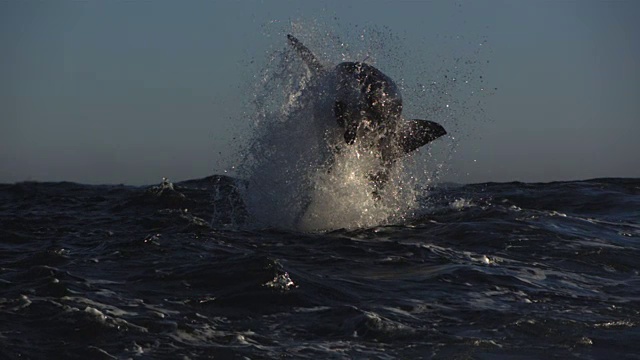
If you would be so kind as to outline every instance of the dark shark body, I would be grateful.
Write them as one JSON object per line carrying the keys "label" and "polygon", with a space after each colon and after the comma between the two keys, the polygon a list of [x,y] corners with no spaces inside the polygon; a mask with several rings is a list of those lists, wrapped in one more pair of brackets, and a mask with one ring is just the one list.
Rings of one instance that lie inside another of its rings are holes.
{"label": "dark shark body", "polygon": [[[445,128],[435,122],[424,120],[407,120],[402,117],[402,98],[398,87],[392,79],[373,66],[363,62],[343,62],[333,67],[334,91],[333,114],[338,125],[344,130],[343,137],[347,144],[359,143],[376,150],[376,155],[381,161],[383,169],[370,176],[377,188],[382,188],[387,180],[389,168],[397,158],[409,153],[446,134]],[[299,54],[313,75],[319,76],[332,70],[325,69],[311,51],[293,36],[288,35],[289,42]]]}

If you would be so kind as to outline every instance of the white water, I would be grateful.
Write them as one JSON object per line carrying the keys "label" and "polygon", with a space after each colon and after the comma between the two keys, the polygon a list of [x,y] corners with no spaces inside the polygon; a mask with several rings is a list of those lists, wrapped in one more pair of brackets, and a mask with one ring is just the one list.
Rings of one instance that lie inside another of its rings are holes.
{"label": "white water", "polygon": [[[240,176],[249,182],[243,195],[252,226],[311,231],[323,231],[342,228],[351,229],[401,222],[417,208],[416,196],[424,196],[424,188],[429,185],[442,163],[432,161],[428,145],[396,162],[390,172],[389,180],[377,199],[372,195],[374,188],[368,176],[381,167],[380,162],[365,146],[346,145],[332,112],[334,86],[330,74],[320,78],[312,78],[310,71],[296,53],[288,44],[283,33],[281,49],[273,53],[259,78],[252,110],[253,121],[252,136],[243,151],[243,160],[238,169]],[[351,57],[348,50],[357,47],[342,43],[338,52],[330,45],[321,43],[335,39],[316,30],[317,34],[299,37],[329,70],[337,63],[329,63],[325,58],[339,58],[343,61],[362,61],[362,54],[367,54],[367,62],[378,65],[374,59],[391,58],[390,64],[380,68],[385,74],[402,73],[403,61],[395,61],[397,44],[388,45],[382,40],[369,39],[362,42],[367,48],[352,51],[355,55]],[[440,104],[424,98],[435,95],[426,91],[423,85],[408,94],[400,79],[393,79],[402,88],[405,108],[417,109],[423,118],[441,122],[449,130],[446,121],[451,115],[449,105],[452,96],[444,85],[433,81],[431,91],[438,91]]]}

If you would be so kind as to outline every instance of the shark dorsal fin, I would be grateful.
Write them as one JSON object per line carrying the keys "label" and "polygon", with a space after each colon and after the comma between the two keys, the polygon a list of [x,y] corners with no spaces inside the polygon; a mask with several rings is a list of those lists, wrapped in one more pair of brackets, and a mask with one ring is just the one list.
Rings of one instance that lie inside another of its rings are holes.
{"label": "shark dorsal fin", "polygon": [[289,34],[287,37],[290,43],[300,56],[313,74],[318,74],[324,69],[320,63],[313,53],[295,37]]}

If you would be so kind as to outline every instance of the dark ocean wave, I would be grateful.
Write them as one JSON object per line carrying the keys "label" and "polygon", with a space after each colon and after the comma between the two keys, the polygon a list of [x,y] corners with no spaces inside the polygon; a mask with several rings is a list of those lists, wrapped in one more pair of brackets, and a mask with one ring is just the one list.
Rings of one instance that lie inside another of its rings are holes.
{"label": "dark ocean wave", "polygon": [[546,183],[496,183],[437,186],[424,192],[419,207],[402,221],[378,227],[310,233],[252,226],[242,200],[243,182],[214,175],[203,179],[145,187],[26,182],[0,186],[0,358],[14,359],[87,358],[253,358],[542,358],[635,358],[640,352],[640,179],[607,179]]}

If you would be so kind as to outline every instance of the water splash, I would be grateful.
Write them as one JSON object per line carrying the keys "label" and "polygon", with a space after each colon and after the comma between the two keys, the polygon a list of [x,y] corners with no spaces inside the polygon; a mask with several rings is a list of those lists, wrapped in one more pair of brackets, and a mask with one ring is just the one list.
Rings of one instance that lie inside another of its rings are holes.
{"label": "water splash", "polygon": [[[322,231],[342,228],[353,229],[397,222],[409,217],[418,206],[417,198],[442,169],[441,160],[433,160],[428,146],[396,161],[389,173],[389,180],[381,191],[376,190],[370,176],[381,169],[380,160],[364,146],[345,144],[332,112],[333,99],[330,74],[314,78],[299,56],[288,45],[283,34],[282,47],[272,53],[260,76],[253,103],[253,135],[243,151],[243,160],[237,173],[248,182],[243,195],[250,218],[248,223],[254,226],[293,229],[303,231]],[[398,39],[387,41],[390,36],[379,36],[383,31],[362,31],[361,41],[345,42],[329,32],[321,32],[315,25],[311,33],[300,37],[329,69],[341,61],[361,61],[365,56],[371,64],[382,63],[381,70],[393,77],[393,73],[401,73],[405,56],[398,56]],[[396,79],[403,90],[412,92],[404,95],[405,102],[421,101],[425,105],[419,106],[413,105],[429,118],[433,104],[417,97],[428,95],[423,91],[405,88],[402,79]],[[448,89],[443,89],[442,103],[450,103]]]}

